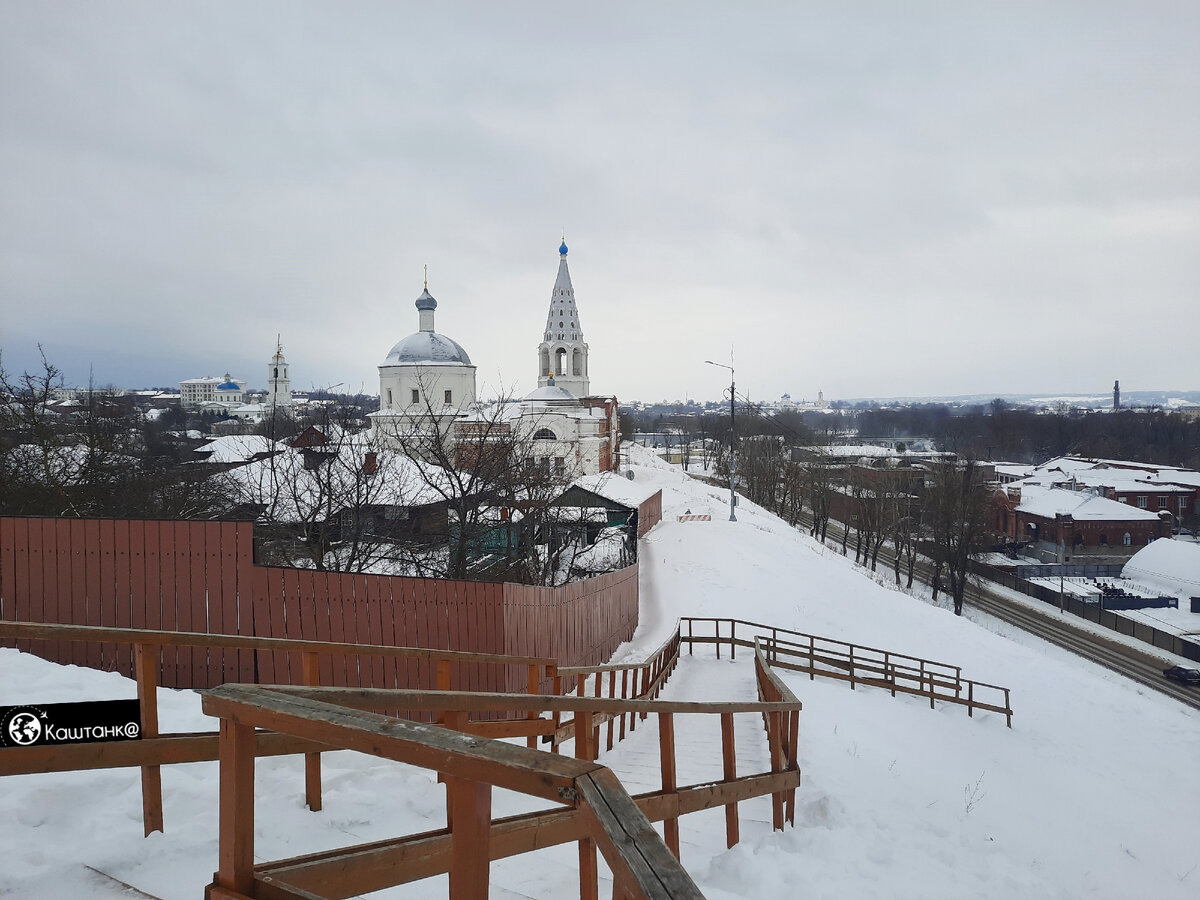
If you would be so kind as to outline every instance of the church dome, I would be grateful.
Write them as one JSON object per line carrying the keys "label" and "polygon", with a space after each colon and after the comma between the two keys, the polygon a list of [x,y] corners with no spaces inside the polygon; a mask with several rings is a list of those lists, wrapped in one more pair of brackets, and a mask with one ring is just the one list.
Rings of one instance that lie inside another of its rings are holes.
{"label": "church dome", "polygon": [[568,404],[577,406],[581,404],[570,391],[551,383],[536,389],[524,397],[524,401],[545,403],[555,405],[563,405]]}
{"label": "church dome", "polygon": [[435,298],[431,295],[426,287],[415,302],[415,305],[418,310],[435,310],[438,304]]}
{"label": "church dome", "polygon": [[230,376],[226,374],[225,379],[227,380],[217,385],[216,390],[223,391],[241,391],[240,385],[231,380]]}
{"label": "church dome", "polygon": [[431,331],[420,331],[404,338],[393,347],[384,361],[384,365],[409,365],[414,364],[471,366],[471,361],[465,349],[448,337]]}
{"label": "church dome", "polygon": [[568,248],[566,244],[564,239],[560,246],[559,251],[560,255],[565,256],[568,252]]}

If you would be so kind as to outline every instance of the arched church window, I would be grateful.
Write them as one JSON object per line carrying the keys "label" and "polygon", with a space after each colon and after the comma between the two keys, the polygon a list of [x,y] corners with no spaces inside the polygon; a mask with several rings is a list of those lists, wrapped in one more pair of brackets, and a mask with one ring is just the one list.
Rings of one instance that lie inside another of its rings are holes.
{"label": "arched church window", "polygon": [[556,440],[556,435],[549,429],[543,428],[538,430],[537,430],[533,436],[534,440]]}
{"label": "arched church window", "polygon": [[279,376],[279,370],[277,366],[274,370],[274,375],[273,377],[277,379]]}
{"label": "arched church window", "polygon": [[1132,540],[1130,532],[1126,532],[1123,536],[1123,546],[1131,546]]}

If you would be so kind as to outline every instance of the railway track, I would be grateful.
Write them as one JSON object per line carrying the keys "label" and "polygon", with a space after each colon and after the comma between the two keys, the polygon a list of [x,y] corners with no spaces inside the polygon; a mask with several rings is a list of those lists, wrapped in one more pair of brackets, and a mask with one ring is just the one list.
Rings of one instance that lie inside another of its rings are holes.
{"label": "railway track", "polygon": [[[1167,695],[1192,708],[1200,709],[1200,688],[1183,686],[1167,680],[1162,673],[1164,666],[1161,659],[1119,642],[1107,640],[1102,636],[1076,626],[1071,621],[1059,618],[1056,610],[1041,611],[1005,597],[991,586],[992,582],[969,583],[964,599],[968,606],[1029,633],[1122,675],[1144,686]],[[927,585],[931,583],[932,571],[927,564],[917,563],[913,576]],[[882,569],[890,570],[895,558],[881,548],[878,561]],[[840,524],[830,520],[828,534],[840,540],[843,530]],[[800,519],[811,528],[811,520]]]}

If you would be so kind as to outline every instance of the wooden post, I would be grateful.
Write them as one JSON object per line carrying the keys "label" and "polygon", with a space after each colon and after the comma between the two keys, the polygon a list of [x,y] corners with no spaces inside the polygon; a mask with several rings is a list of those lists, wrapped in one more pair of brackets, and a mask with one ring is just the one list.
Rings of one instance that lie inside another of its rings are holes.
{"label": "wooden post", "polygon": [[[651,679],[650,670],[649,665],[642,668],[643,677],[642,681],[643,685],[642,693],[646,699],[653,699],[649,696]],[[647,712],[644,711],[640,713],[640,717],[643,721],[647,716]]]}
{"label": "wooden post", "polygon": [[449,872],[449,900],[488,900],[489,882],[492,789],[490,784],[474,782],[454,777],[446,777],[451,822],[451,866]]}
{"label": "wooden post", "polygon": [[891,693],[892,697],[896,697],[895,682],[895,676],[890,666],[889,654],[886,650],[884,653],[884,678],[891,683]]}
{"label": "wooden post", "polygon": [[[607,728],[607,739],[606,750],[612,751],[614,744],[614,739],[615,717],[610,714],[608,719]],[[609,670],[609,691],[608,695],[610,699],[615,699],[616,670]]]}
{"label": "wooden post", "polygon": [[1007,727],[1011,728],[1012,713],[1011,706],[1009,699],[1009,688],[1004,688],[1006,716],[1006,721]]}
{"label": "wooden post", "polygon": [[968,715],[973,718],[974,704],[973,693],[974,681],[968,681]]}
{"label": "wooden post", "polygon": [[[557,731],[561,724],[561,712],[557,710],[552,712],[552,721],[554,729],[554,735],[552,738],[552,753],[559,753],[559,740],[557,736]],[[553,692],[555,696],[563,696],[564,688],[563,676],[555,674],[553,681]]]}
{"label": "wooden post", "polygon": [[693,622],[690,617],[687,619],[688,625],[689,656],[693,655],[694,647]]}
{"label": "wooden post", "polygon": [[[311,811],[321,811],[322,805],[321,757],[319,752],[305,754],[305,781],[306,803]],[[318,655],[314,652],[303,652],[301,656],[303,684],[310,686],[319,686]]]}
{"label": "wooden post", "polygon": [[[781,712],[769,712],[768,737],[770,753],[771,771],[776,773],[783,771],[782,732]],[[773,829],[783,831],[784,823],[784,816],[783,791],[772,794]]]}
{"label": "wooden post", "polygon": [[[675,748],[673,716],[670,712],[659,713],[659,727],[660,759],[662,779],[662,790],[664,794],[674,793],[677,787],[675,759]],[[676,859],[680,858],[678,817],[667,816],[664,820],[664,835],[666,844]]]}
{"label": "wooden post", "polygon": [[[540,677],[539,679],[540,667],[536,664],[531,664],[528,668],[528,675],[527,690],[530,695],[535,695],[539,693]],[[527,747],[530,749],[536,749],[537,743],[537,735],[529,735],[527,738]],[[527,719],[533,721],[538,719],[538,713],[532,709],[527,715]]]}
{"label": "wooden post", "polygon": [[[622,670],[622,676],[621,699],[629,699],[628,692],[629,670],[626,668]],[[619,734],[619,740],[624,740],[626,732],[626,713],[622,713],[621,718]],[[632,714],[628,714],[628,717],[632,723]]]}
{"label": "wooden post", "polygon": [[[799,711],[794,710],[787,713],[788,725],[788,751],[787,758],[789,770],[798,768],[798,745]],[[788,822],[794,826],[796,788],[792,788],[788,792],[786,803],[786,817]]]}
{"label": "wooden post", "polygon": [[248,896],[253,889],[254,843],[254,803],[255,735],[253,726],[236,724],[223,718],[219,733],[219,845],[217,885]]}
{"label": "wooden post", "polygon": [[718,660],[721,659],[720,642],[720,619],[714,619],[714,624],[715,638],[714,645],[716,649],[716,655]]}
{"label": "wooden post", "polygon": [[[593,839],[586,837],[579,840],[578,845],[580,888],[580,900],[598,900],[597,848]],[[592,732],[591,713],[578,711],[575,714],[575,755],[577,759],[592,760],[593,756],[589,745]]]}
{"label": "wooden post", "polygon": [[730,637],[731,647],[731,652],[730,654],[731,660],[736,658],[736,649],[735,632],[736,620],[730,619],[731,629]]}
{"label": "wooden post", "polygon": [[[593,717],[595,723],[592,741],[592,746],[594,754],[593,758],[598,758],[600,741],[600,730],[599,717],[597,716]],[[602,698],[602,684],[603,672],[597,672],[595,676],[594,696],[597,698]]]}
{"label": "wooden post", "polygon": [[[721,719],[723,769],[723,777],[726,783],[736,778],[736,751],[734,737],[734,722],[732,713],[722,712]],[[725,805],[727,848],[732,848],[740,840],[737,801]]]}
{"label": "wooden post", "polygon": [[[138,643],[134,645],[135,651],[135,672],[141,720],[140,733],[143,738],[158,738],[157,682],[159,649],[157,645]],[[144,833],[146,837],[153,832],[164,830],[162,802],[161,771],[160,766],[142,766],[141,776]]]}
{"label": "wooden post", "polygon": [[810,681],[815,681],[815,638],[811,634],[809,637],[809,663]]}
{"label": "wooden post", "polygon": [[854,663],[854,646],[849,644],[849,671],[850,685],[852,690],[855,690]]}

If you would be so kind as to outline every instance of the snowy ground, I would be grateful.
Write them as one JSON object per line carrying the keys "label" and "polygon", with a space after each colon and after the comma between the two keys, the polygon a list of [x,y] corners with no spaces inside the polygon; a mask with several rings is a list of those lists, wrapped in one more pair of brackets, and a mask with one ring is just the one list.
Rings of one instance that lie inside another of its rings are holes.
{"label": "snowy ground", "polygon": [[[680,614],[736,616],[962,665],[964,676],[1013,688],[1014,728],[993,714],[969,718],[959,706],[930,710],[923,701],[799,677],[788,679],[805,706],[801,722],[801,787],[795,828],[773,835],[766,799],[742,805],[742,844],[726,852],[719,810],[682,819],[682,859],[711,900],[773,896],[907,898],[1193,898],[1200,895],[1200,714],[1022,634],[973,622],[871,581],[840,557],[747,503],[729,523],[727,496],[640,452],[633,467],[638,481],[664,488],[664,521],[643,541],[642,627],[618,656],[635,657],[660,643]],[[142,839],[137,771],[122,770],[8,778],[0,786],[1,897],[136,897],[120,881],[160,898],[197,898],[216,865],[216,765],[196,764],[163,769],[166,833]],[[437,827],[444,823],[444,796],[430,774],[348,753],[326,754],[324,811],[304,810],[302,763],[291,758],[259,762],[257,852],[263,860]],[[54,665],[0,649],[0,704],[134,696],[132,683],[114,675]],[[563,846],[493,866],[493,898],[577,896],[574,848]],[[698,653],[681,664],[668,686],[667,697],[713,699],[754,696],[748,660],[720,660]],[[718,728],[703,720],[684,716],[677,722],[682,782],[719,775]],[[603,757],[634,792],[657,787],[657,743],[650,719],[632,739]],[[193,694],[160,691],[164,730],[210,729]],[[738,721],[739,769],[748,772],[764,767],[762,731],[752,716]],[[396,896],[445,896],[445,880],[411,885]],[[530,808],[526,799],[500,793],[494,815]],[[686,511],[712,514],[712,522],[678,523],[674,517]]]}

